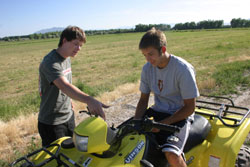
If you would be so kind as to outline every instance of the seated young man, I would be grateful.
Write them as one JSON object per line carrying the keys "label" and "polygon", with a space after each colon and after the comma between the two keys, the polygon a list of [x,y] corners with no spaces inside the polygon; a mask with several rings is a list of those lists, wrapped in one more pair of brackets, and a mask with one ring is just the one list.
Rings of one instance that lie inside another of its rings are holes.
{"label": "seated young man", "polygon": [[[139,45],[139,48],[148,62],[142,68],[140,87],[141,95],[135,113],[134,119],[141,119],[144,115],[153,116],[155,121],[166,124],[176,125],[181,128],[180,132],[171,133],[162,131],[158,129],[151,129],[155,133],[157,141],[163,146],[162,153],[163,151],[171,167],[185,167],[186,164],[182,156],[184,146],[188,137],[190,124],[192,120],[195,107],[195,98],[199,96],[199,92],[196,84],[195,73],[193,66],[183,59],[172,54],[169,54],[166,49],[167,43],[165,34],[159,30],[152,28],[142,38]],[[154,105],[147,110],[150,93],[153,92],[154,96]]]}

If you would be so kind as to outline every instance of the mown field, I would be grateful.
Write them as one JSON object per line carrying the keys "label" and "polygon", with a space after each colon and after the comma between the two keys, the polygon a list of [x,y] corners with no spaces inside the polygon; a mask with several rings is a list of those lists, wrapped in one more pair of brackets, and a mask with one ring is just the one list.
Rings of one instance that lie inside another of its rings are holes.
{"label": "mown field", "polygon": [[[167,48],[168,52],[184,58],[190,62],[195,67],[197,75],[197,80],[201,93],[222,95],[236,93],[239,85],[242,89],[250,87],[250,29],[224,29],[222,30],[180,31],[176,32],[172,31],[165,32],[167,37],[168,43]],[[117,86],[130,82],[135,82],[139,81],[141,69],[145,61],[144,57],[138,49],[138,44],[140,39],[144,33],[127,33],[125,34],[99,35],[87,37],[87,43],[83,46],[81,51],[77,57],[72,60],[73,83],[81,89],[93,96],[96,96],[108,91],[112,91]],[[52,49],[57,47],[58,39],[51,39],[49,40],[34,40],[18,42],[4,42],[0,43],[0,115],[1,121],[7,121],[18,115],[34,112],[38,112],[40,99],[38,93],[38,70],[39,64],[44,56]]]}

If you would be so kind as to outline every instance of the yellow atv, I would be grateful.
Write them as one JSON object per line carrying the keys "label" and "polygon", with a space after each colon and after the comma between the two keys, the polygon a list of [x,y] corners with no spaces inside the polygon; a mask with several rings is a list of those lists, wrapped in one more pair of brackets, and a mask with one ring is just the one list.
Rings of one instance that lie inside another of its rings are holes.
{"label": "yellow atv", "polygon": [[[64,137],[54,141],[51,145],[47,146],[20,158],[14,162],[9,166],[36,167],[54,167],[58,166],[67,167],[155,167],[167,167],[168,163],[161,151],[161,147],[155,139],[153,133],[150,132],[152,128],[156,128],[170,132],[179,131],[178,127],[156,123],[152,119],[146,118],[139,120],[134,120],[131,118],[117,127],[108,127],[106,122],[102,119],[96,116],[90,116],[85,119],[75,128],[73,138],[69,137]],[[235,106],[232,100],[227,98],[210,96],[203,100],[198,99],[193,123],[190,130],[190,134],[184,150],[187,166],[192,167],[250,167],[250,149],[243,144],[250,130],[250,120],[248,117],[250,110],[246,108]],[[230,104],[219,102],[223,99],[229,100]],[[212,98],[217,99],[217,102],[209,101]]]}

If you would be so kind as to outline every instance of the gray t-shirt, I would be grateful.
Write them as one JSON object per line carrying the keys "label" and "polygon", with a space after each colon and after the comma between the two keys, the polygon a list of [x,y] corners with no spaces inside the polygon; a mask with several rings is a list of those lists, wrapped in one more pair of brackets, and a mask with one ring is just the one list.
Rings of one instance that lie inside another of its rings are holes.
{"label": "gray t-shirt", "polygon": [[38,120],[44,124],[55,125],[61,124],[67,122],[71,117],[73,113],[72,108],[71,99],[59,89],[54,85],[53,81],[62,76],[63,76],[67,79],[69,83],[72,83],[72,79],[71,64],[70,58],[65,59],[56,52],[56,50],[52,50],[49,54],[45,56],[39,67],[39,89],[41,98],[40,109]]}
{"label": "gray t-shirt", "polygon": [[170,60],[168,64],[165,68],[161,69],[153,66],[149,63],[146,63],[143,68],[141,75],[140,91],[143,93],[148,94],[152,91],[154,93],[155,103],[152,107],[155,111],[162,112],[172,114],[178,110],[183,107],[184,104],[183,99],[195,98],[199,96],[199,92],[197,87],[195,78],[195,74],[193,66],[183,59],[177,56],[171,55]]}

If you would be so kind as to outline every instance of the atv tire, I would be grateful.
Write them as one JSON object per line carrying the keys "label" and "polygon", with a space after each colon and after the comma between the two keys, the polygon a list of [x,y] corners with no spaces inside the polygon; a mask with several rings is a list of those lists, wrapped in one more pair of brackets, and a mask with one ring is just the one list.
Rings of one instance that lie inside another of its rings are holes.
{"label": "atv tire", "polygon": [[250,148],[245,145],[244,145],[241,147],[236,160],[235,167],[250,167]]}

